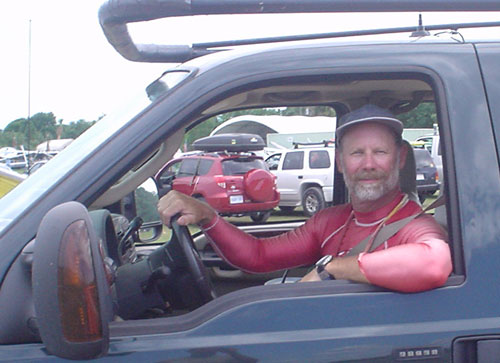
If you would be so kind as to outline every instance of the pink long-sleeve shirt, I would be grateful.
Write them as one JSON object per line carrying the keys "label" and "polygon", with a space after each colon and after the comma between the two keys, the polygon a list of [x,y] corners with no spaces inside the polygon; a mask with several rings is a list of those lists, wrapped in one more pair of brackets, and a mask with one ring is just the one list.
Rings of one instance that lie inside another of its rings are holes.
{"label": "pink long-sleeve shirt", "polygon": [[[231,264],[245,271],[259,273],[313,264],[325,254],[341,257],[375,230],[404,197],[401,193],[392,202],[373,212],[363,213],[353,211],[352,206],[348,204],[331,207],[320,211],[298,228],[278,236],[263,238],[257,238],[240,230],[221,218],[217,217],[202,228],[213,244],[218,254]],[[422,291],[438,287],[444,284],[452,270],[451,258],[446,233],[430,215],[422,215],[413,220],[372,252],[359,254],[358,263],[361,271],[370,283],[397,291],[408,292]],[[388,224],[420,212],[420,206],[412,201],[408,201],[384,224]]]}

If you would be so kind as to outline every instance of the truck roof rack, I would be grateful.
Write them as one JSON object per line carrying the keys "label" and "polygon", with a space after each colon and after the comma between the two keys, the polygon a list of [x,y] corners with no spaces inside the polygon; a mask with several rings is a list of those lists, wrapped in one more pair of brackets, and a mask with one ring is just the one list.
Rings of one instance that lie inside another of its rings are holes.
{"label": "truck roof rack", "polygon": [[[352,0],[288,0],[194,0],[190,1],[180,0],[143,0],[139,2],[135,0],[107,0],[99,10],[99,20],[104,33],[111,45],[126,59],[139,62],[151,62],[180,63],[207,54],[224,50],[215,48],[254,44],[340,37],[410,32],[420,32],[423,26],[364,30],[329,33],[262,38],[193,44],[192,46],[184,45],[136,44],[130,37],[127,26],[128,23],[147,21],[163,18],[199,15],[234,14],[304,13],[363,12],[408,12],[451,11],[500,11],[500,1],[496,0],[377,0],[358,0],[354,6]],[[482,23],[462,23],[426,26],[424,30],[454,30],[468,28],[500,26],[500,22],[486,22]]]}
{"label": "truck roof rack", "polygon": [[294,149],[298,149],[301,146],[318,146],[318,145],[322,146],[327,147],[332,144],[334,145],[335,144],[335,140],[324,140],[320,142],[293,142],[292,144]]}

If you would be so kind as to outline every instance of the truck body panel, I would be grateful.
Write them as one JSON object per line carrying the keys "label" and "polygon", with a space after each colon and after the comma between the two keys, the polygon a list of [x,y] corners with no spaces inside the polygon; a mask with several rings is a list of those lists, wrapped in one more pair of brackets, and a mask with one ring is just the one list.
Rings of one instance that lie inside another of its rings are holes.
{"label": "truck body panel", "polygon": [[[5,253],[0,256],[0,328],[7,318],[5,309],[10,293],[8,276],[21,257],[20,252],[36,233],[36,228],[47,209],[63,201],[75,199],[87,204],[94,200],[97,194],[115,181],[116,169],[125,169],[133,159],[146,153],[136,148],[141,144],[158,145],[159,135],[170,135],[210,101],[232,90],[260,82],[297,77],[376,77],[414,76],[430,84],[433,88],[440,121],[440,132],[447,192],[447,223],[455,271],[445,286],[431,291],[412,294],[397,293],[371,286],[340,281],[315,283],[310,286],[258,286],[225,295],[183,316],[111,323],[110,349],[103,361],[134,359],[147,361],[200,359],[206,361],[225,358],[231,361],[387,361],[429,357],[444,362],[466,361],[475,352],[485,351],[500,340],[500,293],[500,274],[496,274],[500,252],[500,172],[499,167],[500,139],[500,71],[500,44],[415,43],[411,44],[336,45],[310,45],[252,52],[236,57],[215,55],[212,62],[168,96],[161,98],[125,124],[77,165],[71,166],[69,173],[54,181],[44,194],[37,195],[22,188],[13,191],[5,198],[27,193],[32,199],[26,206],[1,217],[11,221],[0,233]],[[41,343],[0,345],[0,360],[19,359],[34,360],[53,359]],[[66,150],[76,150],[77,140]]]}

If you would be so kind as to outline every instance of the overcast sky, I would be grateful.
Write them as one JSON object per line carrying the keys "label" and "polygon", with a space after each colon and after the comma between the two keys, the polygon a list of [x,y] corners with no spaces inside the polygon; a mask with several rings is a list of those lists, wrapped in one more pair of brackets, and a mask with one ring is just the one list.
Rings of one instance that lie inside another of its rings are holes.
{"label": "overcast sky", "polygon": [[[98,23],[98,10],[104,0],[2,0],[0,4],[0,43],[3,47],[0,74],[0,129],[4,128],[10,121],[40,112],[53,112],[58,120],[62,119],[66,123],[83,119],[91,121],[111,112],[131,95],[141,91],[164,70],[174,66],[131,62],[124,59],[109,45]],[[282,16],[266,15],[263,20],[256,21],[254,16],[239,16],[197,17],[193,19],[171,19],[144,24],[134,24],[129,28],[133,39],[140,43],[189,44],[196,42],[295,34],[417,25],[417,14],[352,14],[288,15]],[[500,21],[498,14],[470,13],[442,14],[424,14],[424,24],[432,24],[483,21]],[[481,32],[462,31],[466,38],[484,37],[500,39],[500,28],[492,28]],[[29,33],[31,22],[31,59],[29,55]]]}

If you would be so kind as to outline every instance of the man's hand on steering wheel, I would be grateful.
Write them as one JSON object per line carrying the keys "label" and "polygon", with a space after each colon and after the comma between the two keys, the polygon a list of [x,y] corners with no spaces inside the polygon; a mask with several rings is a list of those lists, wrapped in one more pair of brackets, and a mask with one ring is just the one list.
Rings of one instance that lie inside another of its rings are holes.
{"label": "man's hand on steering wheel", "polygon": [[170,223],[171,219],[174,215],[179,214],[177,221],[178,224],[184,226],[191,224],[196,224],[201,225],[209,223],[217,214],[215,210],[211,208],[208,204],[204,203],[182,193],[172,190],[160,199],[157,206],[160,217],[164,224],[170,227]]}

